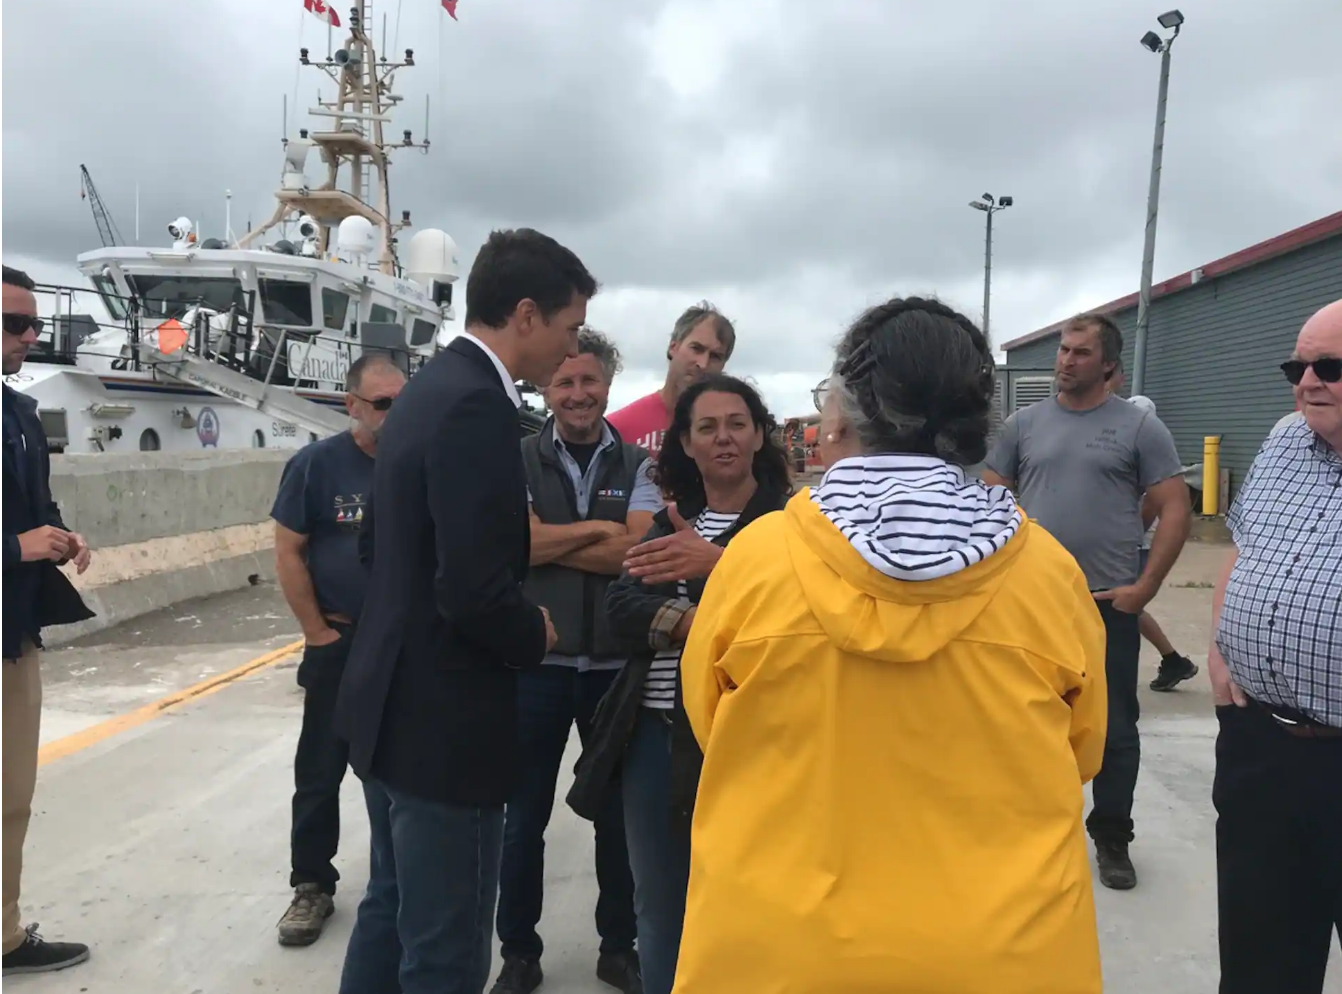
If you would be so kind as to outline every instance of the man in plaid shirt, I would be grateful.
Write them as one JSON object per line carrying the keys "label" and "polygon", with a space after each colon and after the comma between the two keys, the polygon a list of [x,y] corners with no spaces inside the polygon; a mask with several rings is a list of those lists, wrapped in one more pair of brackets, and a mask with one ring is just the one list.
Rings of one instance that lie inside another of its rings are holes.
{"label": "man in plaid shirt", "polygon": [[1342,300],[1317,311],[1302,327],[1293,357],[1281,365],[1304,417],[1277,426],[1263,444],[1228,515],[1235,546],[1214,593],[1213,636],[1208,661],[1219,725],[1213,800],[1218,812],[1217,833],[1221,994],[1320,994],[1334,930],[1342,932],[1342,555]]}

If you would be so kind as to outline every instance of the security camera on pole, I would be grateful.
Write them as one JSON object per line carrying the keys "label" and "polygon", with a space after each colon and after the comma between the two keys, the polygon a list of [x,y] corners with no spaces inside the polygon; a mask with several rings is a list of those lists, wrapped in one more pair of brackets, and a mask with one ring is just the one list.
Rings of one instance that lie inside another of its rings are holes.
{"label": "security camera on pole", "polygon": [[981,201],[972,201],[969,206],[986,213],[985,277],[982,328],[984,336],[990,343],[989,324],[992,245],[992,221],[994,213],[1012,206],[1014,201],[1012,196],[1004,196],[995,201],[991,194],[983,193]]}
{"label": "security camera on pole", "polygon": [[1179,10],[1171,10],[1159,16],[1158,21],[1162,27],[1173,32],[1167,39],[1163,39],[1153,31],[1149,31],[1141,38],[1141,44],[1154,54],[1161,54],[1161,68],[1148,200],[1138,313],[1134,349],[1132,392],[1141,395],[1144,391],[1145,362],[1161,171],[1163,152],[1163,141],[1169,80],[1171,47],[1185,19]]}

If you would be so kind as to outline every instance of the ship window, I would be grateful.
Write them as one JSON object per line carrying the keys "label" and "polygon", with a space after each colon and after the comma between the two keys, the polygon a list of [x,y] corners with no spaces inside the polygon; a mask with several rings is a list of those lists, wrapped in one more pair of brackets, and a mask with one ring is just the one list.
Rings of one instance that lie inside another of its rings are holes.
{"label": "ship window", "polygon": [[289,325],[305,327],[312,327],[312,286],[303,282],[261,278],[259,282],[260,297],[265,319],[268,324]]}
{"label": "ship window", "polygon": [[396,323],[396,313],[394,309],[386,307],[382,305],[373,304],[370,309],[369,322],[374,323]]}
{"label": "ship window", "polygon": [[350,298],[347,294],[328,288],[323,288],[321,292],[323,319],[323,327],[334,330],[344,330]]}
{"label": "ship window", "polygon": [[161,447],[161,441],[157,432],[151,428],[147,428],[141,434],[139,441],[139,447],[141,451],[160,451]]}
{"label": "ship window", "polygon": [[433,322],[417,318],[413,323],[410,341],[411,346],[423,346],[432,342],[438,328]]}
{"label": "ship window", "polygon": [[154,276],[141,274],[128,278],[132,290],[141,300],[145,315],[151,318],[180,318],[191,308],[201,304],[217,312],[226,312],[236,303],[241,310],[246,306],[240,282],[233,278],[195,277],[174,275]]}
{"label": "ship window", "polygon": [[67,411],[61,409],[38,410],[39,420],[48,444],[53,451],[62,451],[69,443],[69,437]]}
{"label": "ship window", "polygon": [[110,317],[115,321],[123,321],[127,316],[128,312],[124,301],[119,294],[115,285],[111,279],[102,275],[92,276],[92,281],[96,290],[100,295],[102,302]]}

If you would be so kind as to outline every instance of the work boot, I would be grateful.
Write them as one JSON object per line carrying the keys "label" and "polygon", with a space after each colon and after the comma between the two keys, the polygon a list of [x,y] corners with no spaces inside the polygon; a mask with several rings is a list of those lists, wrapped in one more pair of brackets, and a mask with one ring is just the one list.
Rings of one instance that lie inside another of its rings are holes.
{"label": "work boot", "polygon": [[1194,676],[1199,672],[1199,667],[1186,657],[1176,652],[1162,657],[1157,676],[1149,684],[1151,690],[1161,692],[1171,691],[1180,683]]}
{"label": "work boot", "polygon": [[640,960],[635,950],[603,953],[599,957],[596,973],[598,979],[626,994],[643,994]]}
{"label": "work boot", "polygon": [[498,978],[491,989],[489,994],[531,994],[543,983],[543,975],[539,960],[516,957],[505,958]]}
{"label": "work boot", "polygon": [[325,922],[334,912],[333,897],[323,891],[319,884],[305,883],[297,886],[290,906],[278,923],[279,943],[285,946],[307,946],[315,942],[321,935]]}
{"label": "work boot", "polygon": [[1096,858],[1100,882],[1109,889],[1122,890],[1133,889],[1137,883],[1137,875],[1129,854],[1128,843],[1096,841]]}
{"label": "work boot", "polygon": [[91,952],[86,945],[73,943],[47,942],[37,934],[38,924],[28,925],[23,943],[12,951],[3,955],[2,976],[44,973],[58,971],[88,961]]}

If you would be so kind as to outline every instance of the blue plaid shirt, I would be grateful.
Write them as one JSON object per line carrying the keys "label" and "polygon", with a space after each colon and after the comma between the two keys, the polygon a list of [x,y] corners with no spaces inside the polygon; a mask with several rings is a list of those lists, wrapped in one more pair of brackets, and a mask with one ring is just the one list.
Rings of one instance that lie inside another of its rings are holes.
{"label": "blue plaid shirt", "polygon": [[1226,519],[1239,552],[1226,590],[1216,640],[1234,681],[1250,696],[1266,704],[1288,707],[1326,724],[1342,728],[1342,458],[1301,419],[1273,431],[1258,453]]}

